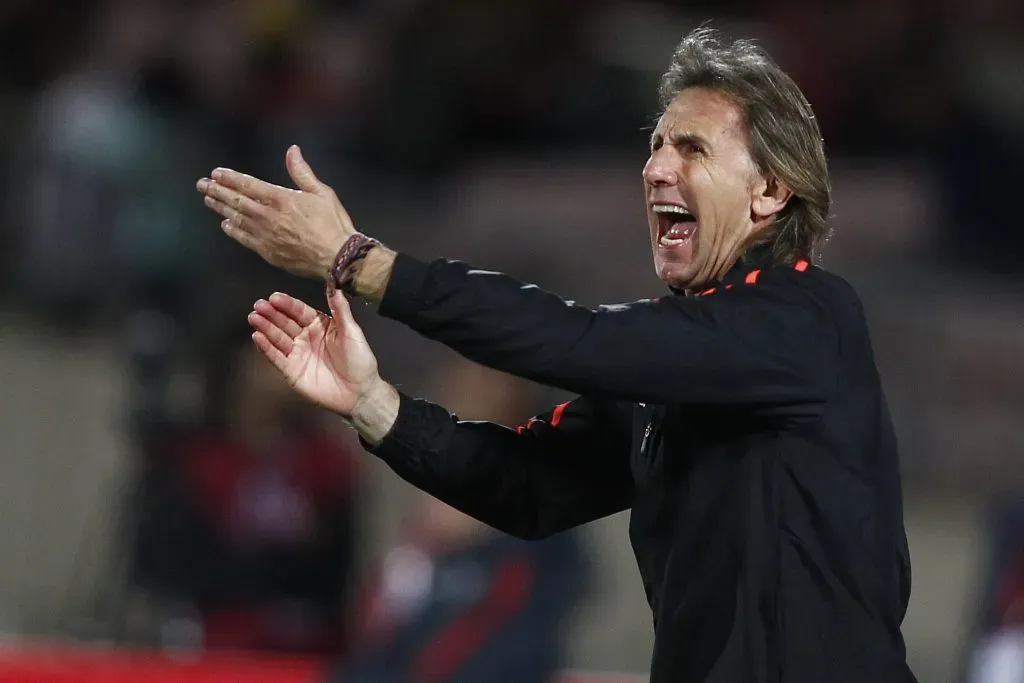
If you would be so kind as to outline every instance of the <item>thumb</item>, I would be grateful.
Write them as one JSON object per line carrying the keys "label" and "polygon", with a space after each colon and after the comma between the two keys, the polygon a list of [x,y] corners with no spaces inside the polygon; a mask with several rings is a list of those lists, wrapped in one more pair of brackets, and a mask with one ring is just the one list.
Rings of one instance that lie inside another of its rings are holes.
{"label": "thumb", "polygon": [[334,320],[336,325],[347,334],[359,329],[357,324],[352,314],[350,304],[344,293],[340,290],[335,290],[328,295],[328,303]]}
{"label": "thumb", "polygon": [[286,166],[290,176],[300,190],[313,193],[317,193],[321,190],[322,185],[315,175],[312,169],[303,157],[300,148],[296,145],[292,145],[288,150],[286,154]]}

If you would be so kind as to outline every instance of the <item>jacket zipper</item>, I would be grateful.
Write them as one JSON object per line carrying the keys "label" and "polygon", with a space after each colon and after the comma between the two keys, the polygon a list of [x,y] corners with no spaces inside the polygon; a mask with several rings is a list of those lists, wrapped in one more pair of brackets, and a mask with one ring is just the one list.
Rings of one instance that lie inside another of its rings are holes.
{"label": "jacket zipper", "polygon": [[646,452],[647,444],[653,428],[654,418],[652,414],[652,417],[648,419],[643,436],[641,443],[640,448],[641,455],[646,456]]}

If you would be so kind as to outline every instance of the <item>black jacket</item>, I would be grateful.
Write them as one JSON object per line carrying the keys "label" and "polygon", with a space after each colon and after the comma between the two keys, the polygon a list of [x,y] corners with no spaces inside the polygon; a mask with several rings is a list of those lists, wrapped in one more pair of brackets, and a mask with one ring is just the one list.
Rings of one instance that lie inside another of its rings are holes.
{"label": "black jacket", "polygon": [[805,262],[778,268],[741,262],[719,284],[697,296],[676,295],[590,310],[509,277],[445,259],[426,264],[400,254],[379,311],[481,364],[581,395],[517,429],[494,424],[462,422],[438,406],[403,395],[396,425],[375,452],[404,479],[496,528],[523,538],[538,538],[630,508],[630,536],[654,618],[652,683],[907,683],[915,680],[907,665],[900,627],[909,598],[909,556],[903,522],[897,446],[859,298],[843,279]]}

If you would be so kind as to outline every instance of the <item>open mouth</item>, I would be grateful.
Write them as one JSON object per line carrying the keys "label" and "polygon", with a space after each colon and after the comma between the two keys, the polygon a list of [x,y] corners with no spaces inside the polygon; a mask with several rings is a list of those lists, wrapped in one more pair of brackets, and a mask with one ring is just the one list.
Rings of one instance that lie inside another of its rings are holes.
{"label": "open mouth", "polygon": [[653,210],[657,217],[658,225],[658,245],[668,248],[677,247],[684,244],[693,237],[697,230],[697,224],[696,217],[687,208],[673,204],[653,204]]}

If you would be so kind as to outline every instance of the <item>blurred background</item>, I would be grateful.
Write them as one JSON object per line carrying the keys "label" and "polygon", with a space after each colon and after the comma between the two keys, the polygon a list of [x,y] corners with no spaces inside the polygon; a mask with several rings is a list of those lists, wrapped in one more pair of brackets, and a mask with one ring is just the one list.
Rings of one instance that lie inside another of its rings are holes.
{"label": "blurred background", "polygon": [[[417,256],[453,257],[501,270],[591,305],[660,294],[650,261],[639,178],[657,108],[656,84],[679,37],[705,20],[733,35],[757,38],[796,79],[820,117],[833,174],[835,234],[823,264],[852,281],[863,297],[901,443],[915,587],[904,634],[921,683],[1021,683],[1024,679],[1024,266],[1019,210],[1024,144],[1024,4],[1017,0],[697,1],[649,0],[2,0],[0,16],[0,679],[7,681],[135,680],[474,681],[526,683],[570,679],[573,671],[645,674],[651,650],[651,623],[621,515],[539,544],[523,544],[491,532],[410,488],[361,450],[340,422],[298,403],[249,348],[245,316],[255,299],[280,289],[320,303],[320,288],[276,272],[223,236],[194,189],[195,180],[222,164],[283,184],[285,148],[298,142],[322,180],[333,186],[363,230]],[[385,376],[411,393],[438,401],[463,417],[519,424],[564,396],[481,368],[359,308]]]}

